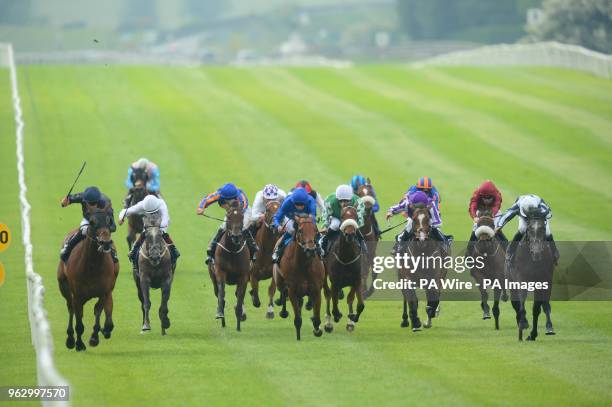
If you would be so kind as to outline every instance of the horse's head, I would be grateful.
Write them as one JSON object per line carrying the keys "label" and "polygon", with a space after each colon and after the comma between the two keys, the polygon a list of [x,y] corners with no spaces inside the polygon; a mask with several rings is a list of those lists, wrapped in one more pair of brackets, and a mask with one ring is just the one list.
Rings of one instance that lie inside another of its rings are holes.
{"label": "horse's head", "polygon": [[227,208],[226,215],[226,230],[231,240],[234,245],[239,245],[242,241],[243,236],[242,233],[243,228],[244,214],[239,201],[233,199]]}
{"label": "horse's head", "polygon": [[358,218],[357,210],[351,206],[347,206],[342,209],[341,214],[341,221],[340,230],[344,236],[347,240],[352,241],[354,240],[359,227],[357,222]]}
{"label": "horse's head", "polygon": [[112,219],[106,210],[95,209],[88,213],[88,219],[89,223],[88,232],[89,237],[98,245],[98,251],[107,253],[111,251],[113,242],[111,236],[110,228],[112,224]]}
{"label": "horse's head", "polygon": [[478,222],[474,233],[478,240],[476,244],[478,252],[481,254],[492,254],[496,248],[495,233],[495,227],[494,218],[490,216],[491,211],[479,212]]}
{"label": "horse's head", "polygon": [[146,229],[145,245],[144,246],[145,256],[153,266],[157,266],[161,261],[167,249],[163,234],[158,224],[155,225],[147,226]]}
{"label": "horse's head", "polygon": [[526,214],[527,218],[526,240],[528,243],[532,259],[536,261],[540,260],[542,257],[542,253],[545,248],[546,226],[546,220],[544,215],[536,208]]}
{"label": "horse's head", "polygon": [[264,223],[267,228],[272,230],[275,233],[277,233],[276,228],[273,227],[273,219],[275,215],[280,207],[280,202],[276,200],[272,200],[268,202],[267,201],[264,218]]}
{"label": "horse's head", "polygon": [[374,196],[374,190],[369,178],[367,178],[366,184],[357,183],[357,195],[361,198],[364,203],[365,208],[366,212],[370,213],[376,201]]}
{"label": "horse's head", "polygon": [[425,241],[428,237],[431,229],[430,222],[430,215],[429,210],[426,206],[421,204],[416,204],[413,213],[413,218],[412,216],[413,223],[412,227],[414,235],[418,241]]}
{"label": "horse's head", "polygon": [[316,243],[317,227],[310,215],[295,215],[294,221],[296,226],[294,239],[306,254],[307,256],[312,257],[316,252]]}

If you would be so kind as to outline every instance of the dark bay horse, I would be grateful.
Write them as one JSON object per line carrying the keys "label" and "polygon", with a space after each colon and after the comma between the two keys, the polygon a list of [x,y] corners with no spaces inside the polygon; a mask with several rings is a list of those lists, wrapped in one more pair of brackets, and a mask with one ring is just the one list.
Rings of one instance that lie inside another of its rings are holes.
{"label": "dark bay horse", "polygon": [[[334,321],[338,322],[342,316],[338,308],[339,291],[344,287],[351,287],[347,299],[349,311],[346,329],[352,333],[365,307],[362,286],[362,261],[363,254],[357,237],[358,229],[358,217],[357,210],[353,207],[344,207],[341,212],[341,219],[340,234],[331,247],[325,263],[326,274],[331,284],[331,298],[333,302],[333,312]],[[327,286],[325,290],[326,304],[326,319],[325,330],[330,333],[333,329],[330,313],[330,295]],[[353,303],[356,295],[358,303],[356,315],[353,310]]]}
{"label": "dark bay horse", "polygon": [[494,220],[490,211],[479,216],[475,234],[478,240],[473,242],[473,255],[475,258],[479,257],[483,265],[481,268],[473,267],[470,271],[471,275],[478,285],[481,295],[481,308],[483,312],[483,319],[491,319],[490,308],[487,302],[488,298],[488,293],[486,288],[483,284],[484,279],[492,281],[493,287],[494,304],[492,310],[495,322],[495,329],[499,330],[499,303],[503,293],[504,302],[507,300],[504,277],[505,250],[502,243],[495,235],[495,229]]}
{"label": "dark bay horse", "polygon": [[362,259],[362,289],[365,290],[364,294],[364,298],[368,298],[375,290],[373,283],[376,277],[372,271],[372,279],[368,286],[368,276],[373,264],[379,238],[376,233],[375,225],[377,225],[377,221],[374,214],[373,209],[376,202],[374,195],[374,189],[368,176],[366,183],[362,185],[358,183],[357,195],[363,200],[365,208],[364,219],[364,223],[360,230],[368,249],[368,253]]}
{"label": "dark bay horse", "polygon": [[325,274],[323,265],[318,255],[316,246],[317,228],[311,216],[295,216],[295,229],[292,240],[285,249],[281,260],[280,267],[274,267],[274,276],[275,282],[282,295],[283,308],[285,308],[287,296],[290,300],[294,311],[294,324],[297,340],[300,340],[300,332],[302,324],[301,310],[304,296],[308,296],[312,300],[313,306],[313,315],[311,319],[313,324],[313,333],[317,338],[322,335],[320,314],[321,302],[321,290],[324,284]]}
{"label": "dark bay horse", "polygon": [[[114,326],[112,319],[113,303],[112,294],[119,270],[119,264],[112,261],[111,250],[113,246],[110,229],[112,220],[105,210],[96,210],[88,214],[89,225],[87,229],[86,239],[76,245],[66,263],[60,261],[57,270],[57,277],[61,294],[66,300],[69,316],[67,332],[66,347],[70,349],[76,347],[76,351],[84,351],[86,347],[82,340],[82,335],[84,331],[83,318],[83,308],[85,303],[92,298],[99,298],[94,307],[95,321],[92,334],[89,341],[90,347],[99,345],[100,318],[103,308],[105,313],[105,321],[102,333],[105,338],[109,339]],[[74,337],[73,320],[76,315],[76,330],[77,336],[76,343]],[[72,232],[64,238],[64,243],[72,236]],[[82,233],[79,229],[75,233]]]}
{"label": "dark bay horse", "polygon": [[[130,192],[130,198],[127,202],[127,207],[133,206],[144,199],[148,193],[146,186],[147,178],[146,171],[141,169],[137,169],[133,171],[134,186]],[[138,236],[142,231],[144,226],[142,216],[135,214],[128,216],[128,233],[126,239],[128,244],[128,248],[131,249]]]}
{"label": "dark bay horse", "polygon": [[238,331],[241,331],[241,322],[246,320],[246,314],[243,309],[245,293],[249,278],[250,256],[246,241],[242,232],[244,216],[240,203],[236,200],[227,208],[226,217],[226,229],[216,247],[214,261],[209,263],[209,272],[213,285],[215,294],[218,300],[216,319],[221,319],[222,327],[225,327],[225,284],[236,285],[236,293],[237,303],[235,310]]}
{"label": "dark bay horse", "polygon": [[401,280],[419,282],[422,278],[429,283],[433,282],[437,286],[427,285],[425,289],[427,301],[427,321],[423,326],[418,316],[418,300],[415,289],[408,287],[402,290],[403,298],[403,310],[401,328],[409,327],[409,316],[413,332],[420,331],[421,327],[430,328],[439,308],[441,280],[445,275],[442,256],[444,252],[442,247],[443,243],[430,238],[431,227],[429,209],[425,207],[419,206],[414,211],[412,229],[414,237],[405,244],[400,250],[412,257],[422,257],[426,264],[422,265],[415,270],[404,268],[398,268],[398,275]]}
{"label": "dark bay horse", "polygon": [[[535,341],[539,333],[537,328],[539,315],[543,308],[546,316],[546,335],[555,335],[550,315],[551,313],[550,298],[552,290],[552,282],[555,260],[551,246],[546,240],[546,219],[539,212],[535,211],[527,214],[527,229],[517,248],[514,261],[514,267],[509,271],[508,276],[511,282],[520,283],[538,282],[547,283],[548,288],[534,290],[533,316],[533,325],[527,340]],[[519,331],[519,340],[523,340],[523,330],[529,328],[526,316],[525,303],[528,291],[524,289],[512,289],[511,294],[511,301],[516,313],[516,318]]]}
{"label": "dark bay horse", "polygon": [[271,278],[271,282],[268,291],[269,300],[266,314],[266,318],[271,319],[274,317],[274,305],[273,298],[276,291],[276,285],[272,277],[273,271],[272,254],[279,235],[273,225],[273,218],[280,206],[280,201],[271,201],[266,204],[266,209],[263,222],[256,233],[255,240],[259,248],[258,255],[250,270],[250,282],[252,288],[250,292],[254,306],[258,307],[261,305],[258,292],[259,290],[259,281]]}
{"label": "dark bay horse", "polygon": [[150,324],[149,313],[151,305],[149,293],[150,288],[156,289],[161,288],[161,304],[158,312],[161,321],[162,335],[166,335],[166,331],[170,326],[170,321],[168,317],[168,304],[174,273],[174,268],[172,264],[169,249],[159,225],[161,220],[158,216],[157,219],[144,219],[146,231],[145,240],[140,250],[138,260],[139,264],[138,269],[133,271],[133,275],[136,285],[143,315],[143,324],[140,332],[150,331]]}

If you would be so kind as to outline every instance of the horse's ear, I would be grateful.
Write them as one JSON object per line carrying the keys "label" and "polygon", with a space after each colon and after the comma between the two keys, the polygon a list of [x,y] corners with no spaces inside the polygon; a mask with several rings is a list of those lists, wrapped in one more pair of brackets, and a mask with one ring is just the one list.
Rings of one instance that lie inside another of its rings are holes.
{"label": "horse's ear", "polygon": [[371,182],[370,177],[367,177],[366,182],[367,185],[371,185]]}

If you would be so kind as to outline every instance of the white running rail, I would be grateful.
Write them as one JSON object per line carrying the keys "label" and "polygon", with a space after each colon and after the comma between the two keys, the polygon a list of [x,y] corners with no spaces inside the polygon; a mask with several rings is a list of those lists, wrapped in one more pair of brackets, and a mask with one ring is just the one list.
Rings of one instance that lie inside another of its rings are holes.
{"label": "white running rail", "polygon": [[465,51],[459,51],[441,55],[415,63],[414,66],[501,66],[505,65],[514,66],[551,66],[586,71],[603,78],[612,79],[612,55],[605,54],[593,51],[580,46],[564,44],[556,42],[541,42],[529,44],[506,44],[487,46]]}
{"label": "white running rail", "polygon": [[[37,376],[37,385],[42,386],[68,386],[68,382],[59,373],[54,365],[53,354],[53,343],[50,326],[44,306],[44,299],[45,289],[40,275],[34,272],[32,251],[30,217],[31,207],[26,196],[27,188],[25,180],[23,131],[24,125],[18,89],[17,75],[12,44],[0,44],[0,50],[6,50],[0,53],[7,55],[0,58],[0,63],[9,67],[12,92],[12,99],[15,112],[16,134],[16,149],[19,190],[19,196],[21,211],[22,241],[25,253],[24,257],[28,299],[28,310],[32,341],[36,354]],[[69,405],[69,402],[43,402],[44,405]]]}

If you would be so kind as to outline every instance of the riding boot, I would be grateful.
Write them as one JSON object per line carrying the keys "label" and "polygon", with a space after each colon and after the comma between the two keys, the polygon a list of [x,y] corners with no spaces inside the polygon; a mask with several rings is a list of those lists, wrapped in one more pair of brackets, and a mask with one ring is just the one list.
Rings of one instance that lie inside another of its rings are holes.
{"label": "riding boot", "polygon": [[217,244],[219,240],[224,232],[224,228],[219,228],[217,232],[211,241],[207,250],[207,258],[205,262],[207,265],[213,260]]}
{"label": "riding boot", "polygon": [[80,229],[74,234],[70,238],[61,249],[60,256],[61,259],[65,264],[68,259],[71,252],[74,248],[80,241],[84,240],[85,236]]}
{"label": "riding boot", "polygon": [[321,258],[322,258],[326,257],[328,250],[329,234],[329,230],[327,233],[323,234],[319,241],[320,253]]}
{"label": "riding boot", "polygon": [[523,237],[523,233],[517,232],[513,239],[510,243],[507,250],[506,255],[506,267],[509,273],[511,274],[513,270],[512,269],[515,255],[517,247],[519,243]]}
{"label": "riding boot", "polygon": [[409,241],[414,235],[411,229],[409,232],[408,230],[404,229],[400,234],[396,235],[396,239],[395,237],[396,242],[391,252],[392,255],[396,255],[396,254],[400,253],[405,242]]}
{"label": "riding boot", "polygon": [[361,232],[358,230],[356,235],[360,246],[361,252],[362,254],[366,254],[368,253],[368,249],[366,243],[365,244],[365,239]]}
{"label": "riding boot", "polygon": [[375,235],[378,241],[380,239],[382,235],[380,228],[380,227],[376,218],[376,216],[373,216],[373,226]]}
{"label": "riding boot", "polygon": [[133,263],[137,264],[138,260],[138,255],[145,238],[145,232],[142,232],[139,237],[139,238],[134,244],[131,250],[128,255],[129,260]]}
{"label": "riding boot", "polygon": [[553,238],[552,234],[546,237],[546,241],[549,242],[551,251],[553,255],[555,267],[558,263],[558,261],[560,257],[560,253],[559,252],[556,244]]}
{"label": "riding boot", "polygon": [[180,253],[176,247],[172,239],[168,233],[164,232],[163,235],[164,240],[168,245],[169,250],[171,255],[171,261],[173,265],[176,264],[177,259],[180,257]]}
{"label": "riding boot", "polygon": [[251,255],[251,262],[255,262],[256,258],[256,254],[259,249],[257,243],[256,243],[254,238],[249,229],[248,227],[247,229],[243,231],[243,236],[244,236]]}
{"label": "riding boot", "polygon": [[273,263],[279,265],[280,263],[281,258],[286,245],[286,241],[287,239],[284,235],[280,240],[276,246],[272,256]]}

